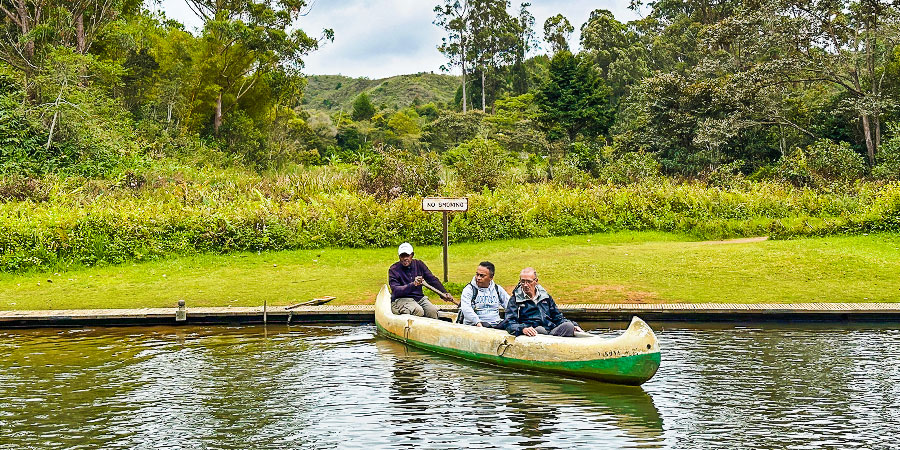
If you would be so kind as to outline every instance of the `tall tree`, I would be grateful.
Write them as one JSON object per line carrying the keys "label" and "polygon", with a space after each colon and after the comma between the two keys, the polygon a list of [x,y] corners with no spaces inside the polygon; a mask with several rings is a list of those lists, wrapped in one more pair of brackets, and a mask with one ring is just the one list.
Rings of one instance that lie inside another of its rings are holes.
{"label": "tall tree", "polygon": [[609,10],[598,9],[591,12],[589,19],[581,26],[581,48],[592,57],[601,74],[613,90],[616,99],[623,97],[628,93],[630,86],[637,84],[642,79],[649,75],[648,60],[649,56],[647,48],[636,31],[630,26],[619,22]]}
{"label": "tall tree", "polygon": [[0,40],[0,59],[20,70],[29,78],[41,68],[41,58],[51,45],[60,45],[69,47],[81,54],[87,53],[94,39],[101,29],[124,10],[135,12],[138,3],[131,0],[79,0],[68,2],[53,0],[0,0],[0,11],[2,19],[3,36]]}
{"label": "tall tree", "polygon": [[892,0],[770,0],[757,9],[744,11],[733,20],[724,20],[714,29],[712,45],[727,50],[729,66],[762,87],[796,84],[809,86],[825,82],[845,93],[844,106],[856,115],[870,166],[874,161],[881,139],[883,114],[887,106],[897,101],[888,97],[886,90],[886,67],[900,41],[900,11]]}
{"label": "tall tree", "polygon": [[477,65],[477,69],[480,74],[481,100],[482,112],[486,111],[486,75],[489,70],[495,72],[499,67],[508,65],[513,61],[518,34],[518,22],[508,14],[507,9],[510,3],[506,0],[471,0],[472,43],[470,50],[472,54],[471,58]]}
{"label": "tall tree", "polygon": [[558,14],[548,18],[544,23],[544,40],[550,45],[552,53],[555,54],[569,49],[568,38],[574,30],[574,28],[567,19],[562,14]]}
{"label": "tall tree", "polygon": [[353,109],[351,116],[354,121],[369,120],[375,115],[375,108],[367,94],[364,92],[357,96],[352,105]]}
{"label": "tall tree", "polygon": [[435,6],[434,11],[436,15],[435,24],[445,29],[447,36],[442,38],[442,43],[438,48],[450,61],[446,64],[441,66],[442,70],[449,71],[459,64],[461,69],[462,79],[462,111],[467,112],[466,77],[467,73],[466,66],[471,38],[470,11],[469,0],[444,0],[443,4]]}
{"label": "tall tree", "polygon": [[528,52],[536,45],[534,29],[535,18],[528,10],[530,3],[525,2],[520,5],[519,14],[517,18],[517,40],[515,48],[514,62],[512,69],[513,83],[512,81],[513,90],[516,94],[521,95],[528,92],[528,73],[525,66],[525,59]]}
{"label": "tall tree", "polygon": [[241,98],[249,92],[269,72],[293,72],[303,66],[302,57],[318,47],[322,40],[333,40],[333,31],[327,28],[320,39],[312,38],[296,26],[296,21],[308,12],[308,0],[187,0],[188,4],[204,21],[203,37],[205,44],[201,72],[212,79],[207,89],[215,89],[214,128],[217,135],[223,122],[224,114],[233,109]]}
{"label": "tall tree", "polygon": [[566,139],[573,143],[579,135],[589,139],[595,139],[607,133],[614,120],[614,110],[610,103],[610,91],[594,68],[591,62],[585,58],[573,56],[568,50],[560,50],[550,61],[548,77],[538,92],[535,99],[540,111],[540,119],[548,130],[549,137],[554,140]]}

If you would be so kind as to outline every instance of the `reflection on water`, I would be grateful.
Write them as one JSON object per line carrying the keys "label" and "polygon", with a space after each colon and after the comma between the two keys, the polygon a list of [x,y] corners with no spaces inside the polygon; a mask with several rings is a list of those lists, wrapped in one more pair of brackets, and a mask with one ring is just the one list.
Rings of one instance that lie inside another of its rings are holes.
{"label": "reflection on water", "polygon": [[403,448],[734,448],[893,448],[900,429],[900,369],[893,363],[900,349],[900,331],[895,327],[792,327],[788,326],[695,328],[655,324],[664,354],[658,375],[641,388],[613,386],[534,373],[519,373],[426,353],[374,336],[374,326],[305,326],[87,329],[81,330],[0,330],[0,449],[39,448],[336,448],[340,447]]}

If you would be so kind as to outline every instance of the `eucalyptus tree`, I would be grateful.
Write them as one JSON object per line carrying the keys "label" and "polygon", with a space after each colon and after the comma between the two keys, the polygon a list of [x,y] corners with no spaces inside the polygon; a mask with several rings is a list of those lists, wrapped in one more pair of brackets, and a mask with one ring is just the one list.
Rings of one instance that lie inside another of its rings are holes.
{"label": "eucalyptus tree", "polygon": [[544,33],[544,40],[550,45],[552,53],[555,54],[561,51],[569,51],[568,39],[572,32],[574,32],[574,28],[568,20],[560,13],[545,20],[543,27]]}
{"label": "eucalyptus tree", "polygon": [[500,68],[512,64],[515,58],[516,48],[519,41],[519,22],[506,11],[509,6],[509,0],[471,0],[472,45],[470,47],[471,57],[480,73],[481,100],[482,112],[486,111],[486,76],[487,71],[497,72]]}
{"label": "eucalyptus tree", "polygon": [[465,114],[467,110],[466,79],[467,72],[466,64],[469,53],[469,48],[471,44],[472,36],[469,0],[445,0],[442,4],[435,6],[434,11],[436,15],[435,24],[445,29],[448,35],[442,38],[442,43],[437,49],[450,60],[447,64],[440,66],[443,71],[450,71],[457,65],[461,68],[462,88],[462,109]]}
{"label": "eucalyptus tree", "polygon": [[187,0],[188,5],[204,22],[202,35],[204,47],[201,57],[200,70],[202,78],[209,77],[208,83],[203,83],[202,89],[206,92],[212,92],[215,97],[213,126],[217,135],[222,124],[224,115],[235,107],[240,99],[253,89],[264,76],[273,72],[294,73],[303,66],[302,57],[318,47],[323,40],[333,40],[333,30],[325,29],[321,38],[313,38],[295,26],[299,18],[308,12],[309,3],[305,0]]}
{"label": "eucalyptus tree", "polygon": [[528,83],[528,74],[525,64],[526,55],[532,48],[536,47],[535,33],[534,31],[535,17],[527,10],[532,4],[525,2],[520,4],[519,14],[516,19],[517,23],[516,32],[517,30],[514,60],[512,68],[512,83],[513,91],[518,95],[522,95],[528,92],[529,88]]}

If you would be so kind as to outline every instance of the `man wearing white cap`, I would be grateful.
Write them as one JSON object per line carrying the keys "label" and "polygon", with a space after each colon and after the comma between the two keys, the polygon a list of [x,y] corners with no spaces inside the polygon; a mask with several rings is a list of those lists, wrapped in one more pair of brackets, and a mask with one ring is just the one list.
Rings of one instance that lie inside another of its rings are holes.
{"label": "man wearing white cap", "polygon": [[453,302],[453,297],[446,290],[438,278],[434,276],[422,260],[413,259],[414,253],[412,245],[405,242],[399,246],[398,251],[399,261],[393,264],[388,271],[388,279],[392,294],[392,313],[397,314],[408,314],[438,319],[438,310],[423,293],[422,286],[425,282],[443,292],[441,296],[445,301]]}

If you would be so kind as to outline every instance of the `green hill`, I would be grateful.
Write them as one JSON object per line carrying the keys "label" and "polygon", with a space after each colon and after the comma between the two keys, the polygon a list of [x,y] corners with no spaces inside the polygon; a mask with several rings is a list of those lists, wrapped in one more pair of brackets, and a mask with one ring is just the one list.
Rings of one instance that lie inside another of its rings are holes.
{"label": "green hill", "polygon": [[372,80],[365,78],[354,78],[338,75],[308,75],[308,84],[305,90],[303,102],[304,109],[311,111],[350,111],[352,102],[361,92],[366,92],[377,108],[398,109],[412,105],[417,101],[422,104],[431,102],[447,104],[452,101],[460,84],[459,77],[445,74],[419,73]]}

